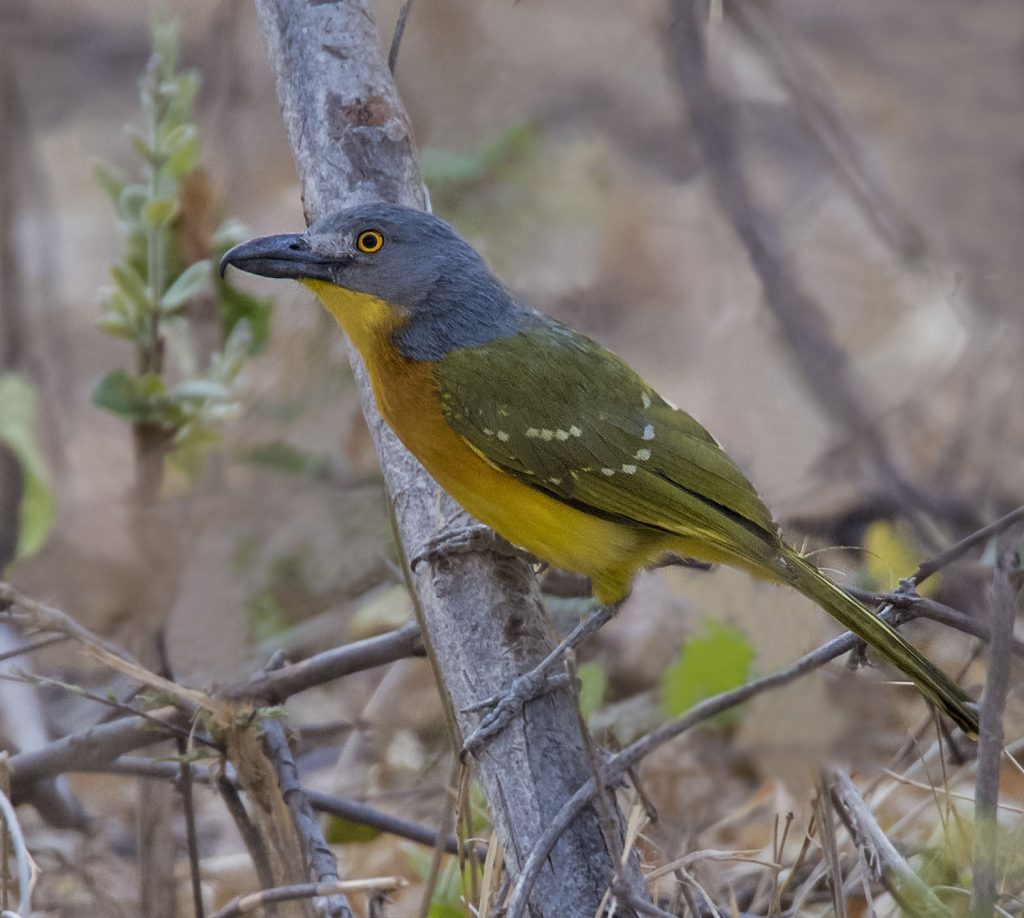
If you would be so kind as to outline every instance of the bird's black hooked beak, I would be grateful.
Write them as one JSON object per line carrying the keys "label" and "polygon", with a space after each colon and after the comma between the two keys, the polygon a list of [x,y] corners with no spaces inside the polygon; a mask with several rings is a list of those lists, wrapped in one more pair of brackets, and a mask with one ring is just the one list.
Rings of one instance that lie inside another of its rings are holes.
{"label": "bird's black hooked beak", "polygon": [[224,276],[227,267],[231,265],[246,272],[266,277],[332,281],[330,267],[333,261],[313,250],[305,234],[281,234],[255,238],[231,248],[222,258],[219,265],[220,276]]}

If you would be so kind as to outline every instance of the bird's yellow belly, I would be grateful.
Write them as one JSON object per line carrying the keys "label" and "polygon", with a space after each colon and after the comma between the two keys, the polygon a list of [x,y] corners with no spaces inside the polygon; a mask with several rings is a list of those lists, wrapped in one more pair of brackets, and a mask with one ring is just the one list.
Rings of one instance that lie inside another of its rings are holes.
{"label": "bird's yellow belly", "polygon": [[507,540],[555,566],[591,577],[596,594],[603,601],[619,600],[628,590],[641,546],[651,538],[641,530],[580,511],[513,478],[480,455],[446,423],[435,396],[433,370],[429,364],[404,361],[401,370],[379,375],[371,369],[371,378],[381,413],[393,430],[441,486],[467,511]]}
{"label": "bird's yellow belly", "polygon": [[433,364],[402,358],[389,338],[399,318],[385,301],[316,281],[307,281],[362,355],[381,414],[399,438],[439,483],[463,508],[507,540],[555,566],[590,577],[596,597],[603,602],[617,601],[627,594],[634,572],[661,551],[661,538],[638,527],[617,523],[576,509],[509,476],[479,454],[449,426],[440,409]]}

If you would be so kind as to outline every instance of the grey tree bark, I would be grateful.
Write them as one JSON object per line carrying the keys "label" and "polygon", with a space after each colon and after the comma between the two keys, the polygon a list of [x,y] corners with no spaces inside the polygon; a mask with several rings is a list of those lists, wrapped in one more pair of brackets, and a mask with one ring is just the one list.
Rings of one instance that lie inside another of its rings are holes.
{"label": "grey tree bark", "polygon": [[[330,3],[296,0],[257,0],[257,9],[278,81],[278,92],[299,175],[307,223],[338,207],[379,199],[419,207],[426,204],[411,127],[379,47],[379,38],[369,0],[340,0]],[[424,639],[459,732],[471,732],[479,715],[462,713],[465,707],[502,690],[554,647],[531,570],[522,562],[478,554],[445,559],[411,576]],[[563,688],[528,704],[526,711],[482,751],[477,762],[479,779],[513,878],[552,816],[591,775],[569,691]],[[620,852],[608,851],[596,811],[589,806],[559,840],[533,888],[530,913],[541,916],[593,916],[612,878]],[[352,365],[360,386],[363,409],[380,458],[404,554],[411,557],[434,535],[460,517],[460,512],[398,441],[378,415],[361,361],[353,352]],[[642,890],[634,858],[625,879],[636,895]]]}

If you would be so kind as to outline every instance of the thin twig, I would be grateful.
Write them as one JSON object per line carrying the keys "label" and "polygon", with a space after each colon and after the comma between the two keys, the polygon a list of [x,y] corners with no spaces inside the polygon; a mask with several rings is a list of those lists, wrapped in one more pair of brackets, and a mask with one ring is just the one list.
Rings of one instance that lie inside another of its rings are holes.
{"label": "thin twig", "polygon": [[[188,691],[175,685],[181,707],[175,712],[165,708],[134,717],[97,725],[57,740],[39,749],[12,756],[10,763],[14,799],[20,801],[35,781],[81,767],[85,770],[108,763],[129,752],[152,745],[187,724],[195,710],[179,696]],[[410,623],[397,631],[339,647],[271,673],[262,673],[226,686],[217,696],[217,702],[256,699],[280,701],[291,695],[347,674],[378,666],[419,652],[418,628],[415,623]],[[208,699],[203,693],[191,692],[190,697]],[[150,721],[150,726],[140,722],[140,718]]]}
{"label": "thin twig", "polygon": [[0,793],[0,811],[14,852],[19,888],[19,915],[27,918],[32,913],[31,900],[32,894],[38,874],[38,869],[30,855],[13,805],[6,794]]}
{"label": "thin twig", "polygon": [[[241,798],[236,784],[222,774],[217,780],[216,785],[227,810],[235,823],[246,849],[253,863],[257,879],[261,887],[268,888],[273,886],[273,873],[264,841],[249,815]],[[151,777],[138,769],[129,773],[147,777]],[[166,763],[141,760],[147,763],[161,766]]]}
{"label": "thin twig", "polygon": [[[914,592],[891,591],[883,592],[868,591],[850,587],[844,587],[845,591],[858,600],[874,605],[886,604],[905,611],[912,618],[923,618],[946,625],[956,630],[976,637],[987,643],[991,642],[991,627],[987,622],[974,618],[963,612],[929,598],[923,597]],[[1009,644],[1014,654],[1024,658],[1024,641],[1011,633]]]}
{"label": "thin twig", "polygon": [[833,769],[832,798],[840,816],[863,853],[865,861],[873,874],[907,913],[922,918],[951,918],[951,913],[917,875],[880,828],[870,809],[847,774],[839,769]]}
{"label": "thin twig", "polygon": [[169,706],[148,713],[145,717],[133,717],[94,726],[59,739],[39,749],[15,754],[10,760],[12,800],[19,802],[36,781],[71,771],[87,771],[109,763],[121,755],[162,741],[168,734],[153,727],[161,722],[180,727],[187,722],[185,714],[176,707]]}
{"label": "thin twig", "polygon": [[[273,766],[282,795],[290,813],[297,834],[302,845],[307,869],[317,885],[336,885],[340,880],[336,859],[328,844],[302,787],[298,770],[283,726],[279,720],[269,717],[261,721],[264,749]],[[322,914],[331,918],[353,918],[352,908],[344,894],[340,893],[323,903]]]}
{"label": "thin twig", "polygon": [[981,544],[1015,524],[1024,521],[1024,506],[1021,506],[986,526],[972,533],[931,559],[921,564],[910,579],[916,587],[940,570],[958,559],[974,547]]}
{"label": "thin twig", "polygon": [[138,665],[138,661],[115,644],[107,641],[85,628],[64,612],[37,601],[21,593],[8,583],[0,581],[0,610],[5,618],[20,624],[28,624],[41,631],[57,632],[88,647],[100,648],[107,653],[125,662]]}
{"label": "thin twig", "polygon": [[0,581],[0,616],[16,623],[27,624],[36,629],[61,633],[78,642],[103,664],[144,685],[167,694],[186,709],[205,708],[224,718],[230,713],[220,701],[204,693],[187,688],[161,676],[139,663],[136,659],[116,645],[101,638],[79,624],[68,614],[22,594],[7,583]]}
{"label": "thin twig", "polygon": [[253,913],[270,904],[294,900],[341,895],[351,892],[364,892],[370,894],[400,889],[408,885],[408,881],[400,877],[381,877],[362,880],[343,881],[325,884],[300,884],[278,887],[238,897],[214,914],[211,918],[232,918]]}
{"label": "thin twig", "polygon": [[397,59],[411,7],[413,0],[405,0],[399,12],[396,22],[394,30],[387,60],[389,72],[393,75],[397,64]]}
{"label": "thin twig", "polygon": [[755,47],[789,94],[803,123],[831,161],[837,176],[868,221],[883,239],[905,259],[916,259],[925,251],[925,241],[922,232],[900,206],[871,161],[822,80],[801,52],[796,40],[780,15],[778,5],[757,0],[743,0],[725,5],[726,13]]}
{"label": "thin twig", "polygon": [[[440,878],[442,866],[442,848],[438,840],[434,846],[428,871],[423,883],[423,891],[418,912],[419,918],[427,918],[431,910],[434,893]],[[456,755],[452,762],[449,778],[445,786],[444,801],[440,818],[441,829],[453,823],[458,793],[459,779],[465,767]]]}
{"label": "thin twig", "polygon": [[1011,654],[1010,645],[1017,605],[1016,591],[1011,582],[1011,574],[1020,568],[1020,559],[1012,553],[1002,557],[994,572],[990,595],[992,633],[986,682],[981,703],[977,778],[975,790],[975,815],[976,831],[973,855],[973,889],[971,905],[973,915],[979,918],[991,915],[997,894],[996,858],[998,825],[997,818],[1000,764],[1003,746],[1003,717],[1009,686]]}
{"label": "thin twig", "polygon": [[395,631],[340,646],[270,672],[262,671],[253,677],[224,686],[216,692],[217,697],[232,701],[258,698],[270,703],[278,703],[293,695],[349,674],[377,667],[408,657],[422,655],[423,651],[418,624],[413,620]]}
{"label": "thin twig", "polygon": [[52,634],[27,643],[6,652],[0,653],[0,663],[35,651],[54,644],[61,643],[69,639],[68,635],[60,634]]}
{"label": "thin twig", "polygon": [[825,777],[819,774],[814,804],[819,829],[818,834],[824,854],[824,862],[827,869],[833,909],[835,918],[846,918],[845,898],[843,892],[844,883],[831,802],[825,784]]}
{"label": "thin twig", "polygon": [[[437,842],[439,832],[421,824],[385,813],[361,802],[306,788],[304,792],[314,810],[332,815],[410,840],[432,848]],[[157,779],[173,779],[176,766],[172,763],[131,756],[123,756],[114,762],[82,770],[91,772],[128,774]],[[440,836],[445,852],[454,855],[458,854],[458,842],[454,834],[441,832]],[[208,770],[196,764],[193,768],[195,780],[200,783],[210,783],[211,776]],[[237,787],[233,777],[223,776],[222,780],[232,787]],[[480,845],[480,856],[486,856]]]}
{"label": "thin twig", "polygon": [[[205,906],[202,894],[202,884],[194,799],[192,768],[188,759],[189,745],[191,737],[179,731],[175,737],[175,744],[179,760],[179,771],[177,785],[181,794],[186,832],[186,848],[188,856],[191,888],[193,900],[194,918],[205,918]],[[162,676],[173,682],[174,676],[168,653],[163,628],[157,634],[157,653]]]}

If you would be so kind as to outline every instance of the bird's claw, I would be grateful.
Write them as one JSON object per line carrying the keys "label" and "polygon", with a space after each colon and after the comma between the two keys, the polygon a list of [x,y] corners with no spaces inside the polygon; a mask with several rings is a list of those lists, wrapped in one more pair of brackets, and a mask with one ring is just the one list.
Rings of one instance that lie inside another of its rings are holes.
{"label": "bird's claw", "polygon": [[409,562],[414,574],[421,563],[434,563],[446,557],[476,553],[492,553],[501,557],[521,559],[534,566],[542,563],[534,555],[522,549],[512,545],[489,528],[479,524],[475,524],[441,532],[427,541],[420,550]]}
{"label": "bird's claw", "polygon": [[464,709],[463,714],[487,710],[477,727],[464,741],[460,755],[464,761],[469,755],[475,755],[488,740],[502,731],[526,703],[566,684],[569,678],[567,673],[550,674],[537,670],[533,670],[516,678],[505,693],[491,696]]}

